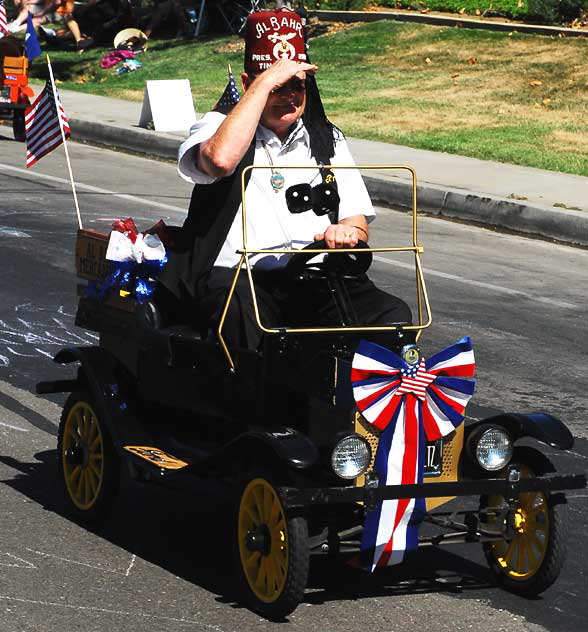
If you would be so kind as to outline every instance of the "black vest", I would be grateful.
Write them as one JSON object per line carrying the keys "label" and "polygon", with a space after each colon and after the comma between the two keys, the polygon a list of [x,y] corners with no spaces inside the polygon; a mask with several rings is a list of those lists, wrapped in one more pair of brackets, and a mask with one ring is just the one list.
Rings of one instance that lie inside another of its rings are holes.
{"label": "black vest", "polygon": [[[194,299],[203,295],[208,275],[224,243],[241,202],[241,176],[244,168],[254,163],[255,139],[250,146],[233,174],[208,185],[195,185],[192,195],[187,218],[182,227],[174,236],[175,245],[168,255],[168,262],[157,280],[178,299],[188,295]],[[245,176],[245,187],[247,187],[251,174],[251,169]]]}

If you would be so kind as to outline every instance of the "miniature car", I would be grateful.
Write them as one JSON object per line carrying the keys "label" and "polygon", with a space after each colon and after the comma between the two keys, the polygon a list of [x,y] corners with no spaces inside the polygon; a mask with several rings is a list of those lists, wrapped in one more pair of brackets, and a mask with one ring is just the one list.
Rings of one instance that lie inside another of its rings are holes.
{"label": "miniature car", "polygon": [[14,37],[8,36],[0,40],[0,119],[12,120],[13,131],[15,141],[25,142],[25,111],[30,105],[30,97],[34,96],[34,92],[28,85],[28,60],[24,54],[22,43]]}
{"label": "miniature car", "polygon": [[[435,536],[418,536],[419,545],[459,542],[480,543],[493,574],[506,589],[522,595],[538,595],[555,581],[563,564],[565,533],[563,490],[585,487],[585,473],[560,475],[540,449],[517,445],[523,437],[562,451],[572,448],[573,436],[561,421],[546,413],[531,414],[505,413],[479,421],[467,420],[444,438],[426,442],[422,483],[390,485],[376,475],[375,461],[383,434],[365,419],[354,399],[350,377],[359,341],[376,333],[386,332],[390,348],[412,368],[422,359],[419,337],[432,321],[418,243],[416,194],[413,195],[412,238],[408,246],[327,251],[321,242],[292,255],[287,269],[301,282],[327,282],[345,314],[345,324],[331,327],[271,327],[256,319],[265,333],[260,350],[229,349],[222,338],[223,319],[214,333],[162,322],[160,311],[152,299],[140,303],[125,290],[98,297],[81,288],[76,324],[101,334],[99,345],[65,348],[53,358],[59,364],[78,364],[76,378],[37,384],[38,393],[69,392],[58,432],[58,469],[71,513],[84,520],[97,520],[109,510],[117,489],[121,465],[127,465],[135,480],[178,487],[196,479],[224,479],[234,489],[232,534],[245,603],[269,619],[279,619],[293,611],[302,599],[307,582],[311,552],[336,556],[358,552],[366,518],[388,499],[427,499],[421,521],[437,527]],[[341,280],[365,272],[375,252],[409,252],[415,258],[417,322],[367,327],[355,321]],[[108,236],[90,231],[79,231],[76,255],[78,275],[99,286],[108,270],[105,254]],[[458,514],[440,513],[439,508],[455,497],[478,497],[479,507]],[[234,275],[247,274],[255,287],[247,256],[257,251],[247,250],[245,230],[242,260]],[[416,193],[416,176],[410,167],[389,167],[410,171]]]}

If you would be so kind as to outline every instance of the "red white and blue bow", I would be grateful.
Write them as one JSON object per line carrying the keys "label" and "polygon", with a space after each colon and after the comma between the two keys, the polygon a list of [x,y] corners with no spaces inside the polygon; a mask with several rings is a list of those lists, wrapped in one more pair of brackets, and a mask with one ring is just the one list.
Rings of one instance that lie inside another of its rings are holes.
{"label": "red white and blue bow", "polygon": [[[428,359],[411,366],[395,353],[376,344],[363,340],[359,344],[353,359],[351,377],[354,397],[358,408],[365,419],[381,432],[374,465],[381,485],[422,484],[426,441],[433,441],[452,433],[463,421],[465,407],[474,392],[475,383],[473,379],[475,364],[471,340],[466,337]],[[361,546],[362,566],[371,572],[377,567],[401,563],[406,550],[416,549],[418,545],[418,527],[426,510],[424,498],[384,500],[374,510],[367,512]]]}

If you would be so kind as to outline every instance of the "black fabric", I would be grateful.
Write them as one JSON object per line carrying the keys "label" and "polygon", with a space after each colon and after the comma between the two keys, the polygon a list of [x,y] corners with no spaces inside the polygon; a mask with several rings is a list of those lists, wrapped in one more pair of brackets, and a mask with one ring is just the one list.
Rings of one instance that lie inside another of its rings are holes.
{"label": "black fabric", "polygon": [[[177,237],[173,251],[169,255],[168,261],[158,280],[178,301],[188,296],[196,300],[204,294],[206,278],[221,250],[241,202],[241,176],[244,169],[253,163],[255,144],[254,140],[233,174],[208,185],[195,185],[192,195],[187,218]],[[248,171],[245,178],[245,188],[249,182],[251,171]]]}
{"label": "black fabric", "polygon": [[[338,326],[342,324],[338,310],[328,286],[324,280],[290,281],[282,271],[253,271],[258,308],[261,320],[265,326],[276,327],[282,326],[297,327]],[[345,286],[357,318],[357,325],[380,325],[412,322],[411,310],[404,301],[377,288],[365,274],[356,279],[346,280]],[[240,348],[258,349],[263,335],[255,320],[252,297],[247,275],[244,270],[240,275],[227,314],[223,329],[223,337],[230,348]],[[200,316],[208,321],[210,329],[216,329],[226,302],[227,295],[235,274],[233,269],[214,267],[208,276],[206,293],[199,306]],[[384,345],[390,334],[385,332],[364,336]]]}
{"label": "black fabric", "polygon": [[[246,271],[242,271],[239,276],[233,297],[229,306],[222,334],[229,347],[233,349],[237,347],[257,350],[263,333],[256,324],[252,296]],[[207,291],[199,306],[199,317],[208,323],[209,328],[216,332],[236,270],[227,268],[214,267],[207,278]],[[254,271],[255,290],[261,319],[265,325],[279,323],[281,319],[281,309],[279,303],[274,299],[273,295],[277,287],[276,277],[270,272],[263,272],[259,273]]]}
{"label": "black fabric", "polygon": [[306,100],[305,109],[302,118],[309,135],[310,141],[310,151],[312,156],[316,159],[318,164],[329,164],[335,152],[335,143],[337,139],[344,138],[343,133],[327,118],[318,87],[315,76],[309,72],[306,77]]}
{"label": "black fabric", "polygon": [[[331,160],[335,153],[336,140],[344,138],[343,133],[327,118],[314,74],[308,73],[305,80],[306,88],[306,99],[305,108],[302,119],[309,135],[311,156],[315,158],[319,166],[330,164]],[[336,178],[331,170],[325,169],[320,169],[320,174],[324,184],[332,184],[337,189]],[[332,224],[338,223],[338,207],[337,210],[329,212],[328,216]],[[306,59],[310,64],[310,57]]]}

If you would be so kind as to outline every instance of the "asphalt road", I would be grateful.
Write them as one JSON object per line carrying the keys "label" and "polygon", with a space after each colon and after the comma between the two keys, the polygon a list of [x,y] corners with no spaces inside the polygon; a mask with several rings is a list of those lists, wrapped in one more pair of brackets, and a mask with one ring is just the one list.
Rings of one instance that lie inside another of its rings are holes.
{"label": "asphalt road", "polygon": [[[56,429],[62,397],[43,399],[32,395],[36,380],[69,377],[71,369],[55,366],[50,358],[63,345],[95,343],[94,334],[74,328],[75,286],[73,251],[77,223],[61,149],[26,171],[23,146],[9,141],[0,128],[0,363],[0,632],[101,631],[107,629],[136,632],[172,627],[178,630],[264,630],[276,627],[237,605],[232,585],[226,521],[213,494],[193,497],[126,485],[110,522],[98,530],[88,530],[65,515],[55,476]],[[473,338],[477,361],[477,392],[468,413],[478,418],[501,410],[550,411],[566,421],[578,439],[572,453],[551,455],[562,470],[585,471],[588,460],[587,396],[584,365],[588,335],[584,294],[588,275],[588,252],[426,218],[421,223],[420,239],[426,248],[423,258],[435,322],[420,341],[425,353],[435,352],[466,334]],[[529,602],[492,587],[478,546],[419,551],[408,564],[369,576],[314,560],[305,602],[289,617],[288,629],[365,630],[401,630],[410,625],[437,630],[585,630],[588,619],[586,559],[587,491],[572,494],[568,506],[571,554],[559,582],[541,598]],[[107,229],[114,218],[133,216],[142,229],[161,217],[172,224],[182,221],[190,191],[171,165],[73,144],[70,148],[85,228]],[[375,282],[404,297],[410,297],[414,281],[408,260],[384,254],[371,267]],[[402,213],[382,209],[372,239],[373,245],[407,244],[408,218]]]}

